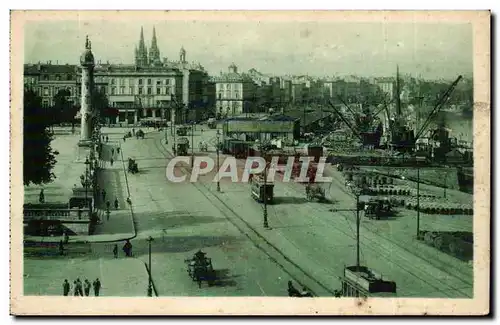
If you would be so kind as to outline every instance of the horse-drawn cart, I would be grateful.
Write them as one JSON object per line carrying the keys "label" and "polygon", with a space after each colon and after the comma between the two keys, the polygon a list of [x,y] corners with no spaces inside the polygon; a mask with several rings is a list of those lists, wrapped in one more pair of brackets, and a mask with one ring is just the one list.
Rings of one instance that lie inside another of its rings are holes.
{"label": "horse-drawn cart", "polygon": [[193,258],[185,260],[187,267],[187,271],[192,280],[197,282],[200,289],[202,285],[202,281],[207,281],[209,286],[213,285],[215,281],[215,272],[213,268],[211,259],[206,257],[206,253],[199,251],[193,256]]}
{"label": "horse-drawn cart", "polygon": [[137,162],[134,160],[136,159],[128,158],[128,172],[134,174],[138,173],[139,172]]}
{"label": "horse-drawn cart", "polygon": [[207,152],[208,150],[208,146],[206,142],[202,141],[199,144],[199,148],[201,152]]}
{"label": "horse-drawn cart", "polygon": [[306,185],[306,199],[310,201],[316,198],[320,201],[326,200],[325,199],[325,192],[324,188],[319,185],[321,184],[315,183],[310,183]]}

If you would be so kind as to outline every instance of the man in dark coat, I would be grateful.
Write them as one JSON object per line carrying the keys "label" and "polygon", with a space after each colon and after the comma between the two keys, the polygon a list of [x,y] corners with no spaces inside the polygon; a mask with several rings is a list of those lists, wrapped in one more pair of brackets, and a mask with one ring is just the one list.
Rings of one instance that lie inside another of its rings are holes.
{"label": "man in dark coat", "polygon": [[126,242],[124,246],[123,245],[123,250],[125,253],[127,257],[133,256],[132,255],[132,245],[129,240],[126,240]]}
{"label": "man in dark coat", "polygon": [[91,285],[88,279],[85,279],[84,284],[84,288],[85,296],[89,296],[90,292]]}
{"label": "man in dark coat", "polygon": [[93,284],[94,292],[95,296],[99,296],[99,292],[101,287],[101,284],[98,278],[93,282]]}
{"label": "man in dark coat", "polygon": [[67,279],[65,279],[63,283],[63,294],[64,296],[68,296],[70,291],[70,285]]}
{"label": "man in dark coat", "polygon": [[73,292],[74,296],[78,296],[79,294],[77,283],[76,279],[73,284]]}
{"label": "man in dark coat", "polygon": [[118,248],[117,244],[115,244],[113,250],[114,258],[117,258],[118,256]]}
{"label": "man in dark coat", "polygon": [[118,209],[119,203],[117,198],[116,197],[114,203],[115,209]]}
{"label": "man in dark coat", "polygon": [[82,296],[83,296],[83,287],[82,283],[79,278],[77,278],[76,283],[77,291],[77,295]]}
{"label": "man in dark coat", "polygon": [[64,251],[63,240],[60,240],[59,245],[59,252],[61,256],[64,255]]}
{"label": "man in dark coat", "polygon": [[106,193],[105,189],[102,189],[102,194],[101,192],[102,195],[102,199],[104,203],[106,197]]}

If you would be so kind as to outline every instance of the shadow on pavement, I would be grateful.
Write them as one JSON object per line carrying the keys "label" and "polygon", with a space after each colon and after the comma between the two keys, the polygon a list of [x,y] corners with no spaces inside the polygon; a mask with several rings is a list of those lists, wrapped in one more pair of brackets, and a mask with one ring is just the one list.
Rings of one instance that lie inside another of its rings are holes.
{"label": "shadow on pavement", "polygon": [[[218,246],[224,243],[239,241],[238,237],[228,236],[181,236],[169,237],[168,235],[163,238],[157,240],[156,243],[152,245],[152,253],[164,253],[189,252],[197,249],[201,249],[207,247]],[[146,240],[141,241],[132,241],[134,248],[134,255],[144,254],[148,254],[148,244]]]}
{"label": "shadow on pavement", "polygon": [[283,197],[275,197],[274,200],[274,204],[303,204],[308,203],[308,200],[307,199],[302,197],[282,196]]}
{"label": "shadow on pavement", "polygon": [[[208,223],[219,222],[223,220],[223,219],[212,216],[197,215],[183,214],[179,213],[179,215],[172,215],[168,213],[158,213],[154,220],[146,219],[151,217],[151,213],[144,212],[142,213],[135,213],[136,218],[141,221],[138,231],[142,231],[141,232],[153,229],[163,228],[167,231],[172,228],[176,228]],[[151,225],[147,225],[148,221],[151,222]]]}
{"label": "shadow on pavement", "polygon": [[237,285],[237,282],[233,279],[240,277],[240,275],[231,275],[229,269],[216,269],[215,272],[215,281],[213,285],[213,286],[220,287],[233,287]]}

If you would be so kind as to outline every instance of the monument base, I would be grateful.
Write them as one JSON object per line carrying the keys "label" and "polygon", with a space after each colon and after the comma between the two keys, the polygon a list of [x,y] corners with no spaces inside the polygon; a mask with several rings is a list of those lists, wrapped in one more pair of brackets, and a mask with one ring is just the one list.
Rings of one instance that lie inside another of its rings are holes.
{"label": "monument base", "polygon": [[92,141],[90,140],[81,140],[78,142],[78,146],[81,147],[91,147],[92,145]]}

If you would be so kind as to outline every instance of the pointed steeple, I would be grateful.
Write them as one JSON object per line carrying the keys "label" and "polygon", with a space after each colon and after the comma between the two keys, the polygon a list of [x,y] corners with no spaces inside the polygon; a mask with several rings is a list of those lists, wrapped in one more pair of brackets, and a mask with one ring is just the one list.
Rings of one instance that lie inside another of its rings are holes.
{"label": "pointed steeple", "polygon": [[157,48],[157,43],[156,34],[155,27],[153,27],[152,45],[150,46],[153,48]]}
{"label": "pointed steeple", "polygon": [[139,66],[144,66],[148,65],[147,49],[146,48],[144,40],[144,36],[143,27],[141,26],[140,38],[137,50],[137,54],[136,65]]}
{"label": "pointed steeple", "polygon": [[153,33],[151,45],[149,52],[149,63],[152,65],[157,65],[161,64],[160,56],[160,52],[158,47],[157,42],[155,27],[153,27]]}

